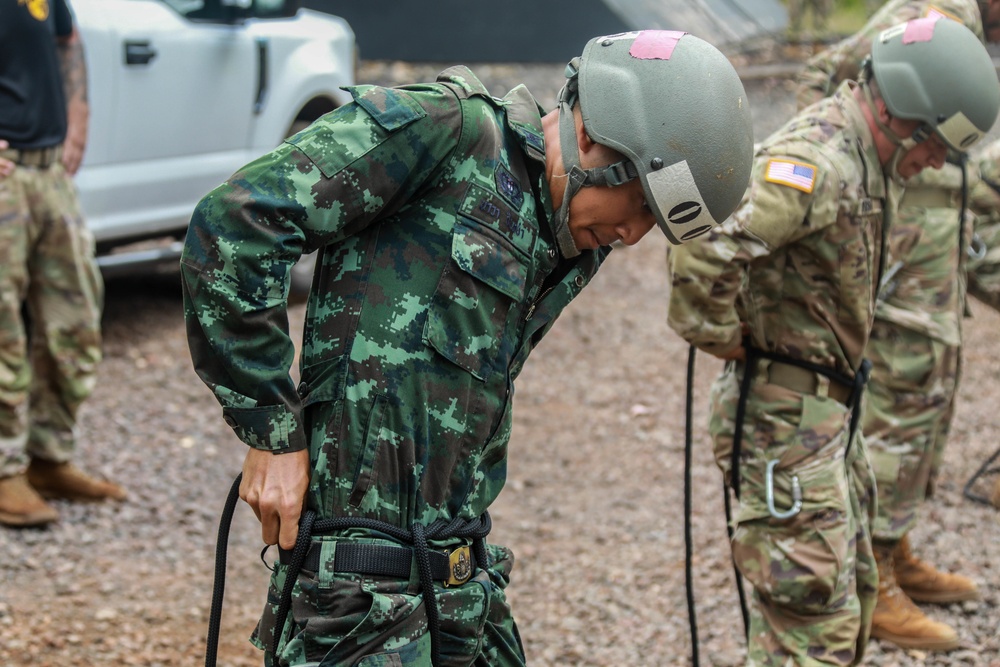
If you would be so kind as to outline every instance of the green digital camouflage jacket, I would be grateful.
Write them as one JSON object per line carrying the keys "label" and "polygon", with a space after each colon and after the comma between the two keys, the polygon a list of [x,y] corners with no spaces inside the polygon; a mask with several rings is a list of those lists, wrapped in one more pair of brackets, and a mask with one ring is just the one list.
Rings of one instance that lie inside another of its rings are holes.
{"label": "green digital camouflage jacket", "polygon": [[871,133],[853,93],[856,84],[846,81],[834,95],[800,113],[766,140],[756,153],[749,189],[735,213],[721,227],[694,241],[670,250],[672,285],[668,311],[668,324],[687,341],[716,355],[736,348],[741,342],[741,323],[747,324],[753,346],[830,368],[851,376],[860,364],[872,323],[882,246],[883,213],[886,199],[885,181]]}
{"label": "green digital camouflage jacket", "polygon": [[[445,70],[435,83],[392,89],[362,85],[351,89],[354,102],[332,112],[270,153],[249,164],[202,200],[193,216],[182,260],[188,338],[196,370],[222,404],[225,419],[248,446],[286,452],[309,446],[313,468],[308,502],[323,516],[362,516],[403,526],[482,514],[504,485],[514,380],[531,349],[592,277],[609,249],[586,251],[570,262],[558,254],[551,225],[552,204],[544,174],[544,149],[539,107],[523,86],[495,100],[468,69],[461,67]],[[294,352],[285,317],[290,268],[300,255],[318,248],[320,256],[307,308],[298,387],[288,375]]]}
{"label": "green digital camouflage jacket", "polygon": [[947,17],[962,23],[977,35],[980,39],[984,39],[983,23],[977,0],[888,0],[858,32],[822,51],[811,58],[799,75],[796,96],[799,110],[829,95],[845,80],[858,80],[862,61],[871,53],[872,41],[885,29],[910,20],[932,16]]}

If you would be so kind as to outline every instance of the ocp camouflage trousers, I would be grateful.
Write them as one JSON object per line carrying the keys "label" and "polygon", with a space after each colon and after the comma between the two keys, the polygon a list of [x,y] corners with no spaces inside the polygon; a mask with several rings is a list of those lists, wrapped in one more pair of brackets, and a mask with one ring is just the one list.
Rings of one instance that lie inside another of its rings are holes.
{"label": "ocp camouflage trousers", "polygon": [[921,507],[933,489],[950,429],[960,371],[960,349],[889,322],[877,319],[865,354],[874,363],[867,393],[863,427],[870,450],[878,488],[878,510],[873,531],[876,540],[893,542],[899,540],[914,527]]}
{"label": "ocp camouflage trousers", "polygon": [[[0,478],[23,472],[30,456],[56,461],[68,461],[74,448],[73,432],[79,407],[94,387],[96,370],[101,358],[100,320],[104,288],[94,260],[94,240],[81,215],[73,182],[58,163],[44,170],[19,166],[6,179],[0,179],[0,389]],[[26,312],[30,326],[23,319]]]}
{"label": "ocp camouflage trousers", "polygon": [[[874,515],[874,481],[863,436],[859,432],[847,449],[849,409],[830,397],[803,394],[766,382],[768,361],[760,360],[747,402],[740,461],[740,495],[731,546],[735,565],[753,589],[748,642],[748,665],[852,665],[860,663],[868,637],[878,586],[877,571],[871,544],[870,525]],[[728,480],[742,365],[730,363],[713,386],[710,428],[717,462]],[[801,489],[802,510],[787,518],[777,517],[793,506],[793,482],[796,478]],[[768,507],[768,463],[774,462],[771,484],[774,513]]]}
{"label": "ocp camouflage trousers", "polygon": [[[346,538],[313,538],[322,548],[319,572],[302,570],[293,588],[291,609],[283,628],[277,662],[266,653],[265,667],[288,667],[314,661],[325,667],[344,666],[372,667],[431,666],[431,642],[418,574],[414,568],[408,580],[329,571],[321,564],[334,562],[337,545]],[[525,663],[524,651],[504,592],[514,561],[509,549],[490,544],[491,565],[478,569],[466,583],[451,587],[435,584],[441,629],[440,666],[445,667],[475,666],[522,667]],[[279,601],[288,566],[275,562],[265,610],[250,641],[267,652],[272,644]],[[354,539],[350,541],[399,546],[393,542],[375,539]]]}

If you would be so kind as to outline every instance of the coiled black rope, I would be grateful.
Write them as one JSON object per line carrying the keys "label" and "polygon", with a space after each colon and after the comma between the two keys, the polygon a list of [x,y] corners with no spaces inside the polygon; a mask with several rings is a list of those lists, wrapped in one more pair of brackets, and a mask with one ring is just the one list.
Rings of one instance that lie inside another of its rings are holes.
{"label": "coiled black rope", "polygon": [[[276,665],[278,650],[291,604],[292,591],[312,542],[312,537],[353,528],[360,528],[379,532],[413,547],[431,640],[431,664],[436,667],[440,662],[440,616],[430,562],[429,541],[456,538],[470,539],[477,560],[481,568],[489,567],[490,562],[485,540],[493,525],[488,512],[473,520],[455,518],[447,522],[439,520],[426,527],[416,522],[409,530],[374,519],[347,517],[328,519],[317,519],[314,511],[306,509],[302,514],[295,546],[287,564],[286,576],[277,611],[270,653]],[[240,474],[234,480],[221,517],[216,550],[215,580],[206,651],[206,667],[215,667],[225,584],[227,546],[231,523],[239,496]]]}

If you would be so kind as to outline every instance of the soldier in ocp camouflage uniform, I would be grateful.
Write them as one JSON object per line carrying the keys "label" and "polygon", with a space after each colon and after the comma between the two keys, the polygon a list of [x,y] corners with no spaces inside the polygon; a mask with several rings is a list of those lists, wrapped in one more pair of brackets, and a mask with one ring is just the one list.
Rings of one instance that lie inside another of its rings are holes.
{"label": "soldier in ocp camouflage uniform", "polygon": [[1000,0],[888,0],[858,32],[833,45],[812,57],[797,78],[797,100],[799,110],[833,93],[844,80],[857,80],[861,67],[861,61],[871,50],[872,41],[885,29],[913,19],[931,17],[947,17],[960,22],[982,39],[991,42],[1000,41]]}
{"label": "soldier in ocp camouflage uniform", "polygon": [[[961,311],[964,304],[964,282],[960,283],[958,243],[962,173],[953,165],[940,172],[927,170],[907,181],[899,210],[900,227],[892,233],[888,263],[892,289],[907,284],[878,309],[868,355],[874,365],[864,423],[879,487],[879,514],[874,535],[880,570],[880,594],[873,621],[872,635],[908,648],[946,650],[959,644],[956,631],[944,624],[930,620],[911,600],[950,603],[976,597],[976,584],[967,578],[942,572],[913,556],[907,534],[917,520],[917,511],[931,488],[946,440],[958,377]],[[887,3],[859,32],[814,57],[798,77],[798,102],[801,109],[827,94],[842,79],[855,77],[873,38],[887,26],[916,17],[940,16],[961,22],[982,39],[993,42],[1000,39],[1000,0],[895,0]],[[971,230],[965,230],[964,242],[971,240]]]}
{"label": "soldier in ocp camouflage uniform", "polygon": [[[992,125],[1000,104],[1000,90],[988,55],[974,34],[956,23],[918,19],[885,32],[874,44],[871,63],[860,83],[844,82],[833,96],[801,112],[759,147],[749,190],[735,216],[703,240],[671,250],[672,291],[669,306],[669,325],[691,343],[728,361],[713,389],[710,427],[717,462],[739,499],[732,542],[734,562],[753,588],[747,665],[856,665],[863,657],[878,585],[869,529],[875,512],[874,481],[863,436],[855,430],[863,381],[862,360],[874,313],[875,295],[882,261],[883,229],[893,204],[891,176],[908,178],[928,166],[941,167],[949,145],[959,147],[968,137],[946,132],[947,122],[973,118],[970,134],[981,135]],[[929,86],[940,66],[956,67],[959,62],[970,67],[969,78],[953,78],[943,86]],[[914,95],[908,82],[917,81],[923,87]],[[992,100],[981,108],[979,96]]]}
{"label": "soldier in ocp camouflage uniform", "polygon": [[[968,293],[995,309],[1000,310],[1000,140],[995,140],[982,149],[970,164],[980,179],[971,191],[969,205],[976,218],[975,236],[972,255],[968,267]],[[990,498],[995,507],[1000,508],[1000,479],[996,479]]]}
{"label": "soldier in ocp camouflage uniform", "polygon": [[119,485],[92,477],[72,464],[78,408],[92,391],[101,354],[100,319],[104,288],[94,258],[94,241],[81,213],[72,178],[82,161],[86,140],[88,111],[83,47],[66,0],[47,2],[0,0],[0,525],[37,527],[58,520],[59,513],[45,498],[80,500],[124,499],[125,491]]}
{"label": "soldier in ocp camouflage uniform", "polygon": [[972,215],[967,216],[962,230],[958,223],[963,176],[961,167],[947,163],[942,170],[920,175],[918,187],[904,190],[888,244],[889,264],[879,297],[875,323],[866,354],[874,365],[866,399],[863,427],[872,457],[878,487],[879,505],[873,533],[880,570],[880,594],[873,621],[873,635],[909,649],[948,650],[959,646],[958,634],[948,625],[928,619],[910,600],[945,603],[977,598],[976,583],[963,576],[941,572],[912,555],[908,535],[919,519],[919,511],[933,489],[949,432],[959,376],[965,293],[966,250],[973,235]]}
{"label": "soldier in ocp camouflage uniform", "polygon": [[[489,526],[487,510],[504,485],[514,377],[564,307],[589,283],[615,241],[633,244],[657,222],[675,243],[702,233],[732,212],[748,182],[752,152],[751,122],[741,82],[720,51],[690,34],[668,31],[643,31],[594,39],[568,67],[559,109],[544,116],[524,86],[497,100],[467,68],[449,68],[433,83],[390,89],[362,85],[351,89],[354,100],[243,169],[200,202],[192,221],[182,262],[189,341],[196,368],[222,405],[225,419],[248,446],[240,493],[261,519],[263,540],[287,549],[295,544],[300,520],[314,512],[323,527],[313,533],[300,573],[283,556],[275,566],[268,602],[252,641],[267,651],[266,664],[383,665],[523,665],[523,650],[504,595],[514,558],[506,548],[484,543]],[[288,375],[294,351],[287,334],[285,311],[290,267],[303,252],[321,252],[307,309],[298,387]],[[281,590],[294,577],[290,614],[283,625]]]}
{"label": "soldier in ocp camouflage uniform", "polygon": [[970,171],[977,177],[970,193],[969,206],[976,217],[973,241],[972,257],[968,260],[968,293],[995,309],[1000,309],[1000,140],[994,140],[977,153],[970,163]]}

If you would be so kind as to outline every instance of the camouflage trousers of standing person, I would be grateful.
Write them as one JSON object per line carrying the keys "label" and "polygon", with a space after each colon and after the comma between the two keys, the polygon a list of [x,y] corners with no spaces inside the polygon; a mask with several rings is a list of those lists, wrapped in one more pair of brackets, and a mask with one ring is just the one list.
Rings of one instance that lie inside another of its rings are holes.
{"label": "camouflage trousers of standing person", "polygon": [[[871,541],[870,526],[874,516],[874,479],[862,433],[856,433],[848,449],[849,408],[829,396],[800,393],[768,382],[769,361],[759,359],[748,399],[741,443],[740,494],[731,547],[735,564],[753,590],[748,641],[748,665],[855,665],[861,661],[868,638],[879,585]],[[730,362],[713,386],[710,426],[716,460],[726,479],[730,479],[732,445],[743,364]],[[792,513],[794,479],[801,489],[802,509]],[[829,387],[824,378],[818,378],[817,387]],[[773,511],[768,507],[769,476]]]}
{"label": "camouflage trousers of standing person", "polygon": [[23,473],[31,456],[59,463],[70,459],[74,446],[74,430],[78,408],[92,392],[101,355],[100,320],[104,289],[94,259],[94,241],[80,211],[73,182],[57,160],[51,166],[40,168],[17,165],[11,175],[0,179],[0,339],[0,478]]}
{"label": "camouflage trousers of standing person", "polygon": [[863,428],[871,456],[878,489],[878,510],[872,536],[878,541],[897,542],[914,527],[921,507],[933,489],[950,429],[960,371],[960,348],[932,339],[925,335],[886,321],[876,320],[866,352],[873,365],[870,383],[866,392]]}
{"label": "camouflage trousers of standing person", "polygon": [[[315,537],[312,549],[321,548],[318,571],[302,570],[294,584],[291,607],[283,628],[277,662],[266,652],[265,667],[284,667],[317,662],[324,667],[347,665],[362,667],[426,667],[431,665],[431,637],[417,567],[412,565],[409,579],[402,579],[333,571],[338,545],[353,543],[400,546],[397,542],[371,537],[341,537]],[[487,544],[491,563],[485,568],[479,567],[465,583],[447,587],[435,582],[440,626],[440,667],[522,667],[525,663],[524,650],[504,592],[515,559],[508,549]],[[279,602],[289,567],[277,560],[272,573],[265,609],[250,642],[269,653],[273,639]]]}

